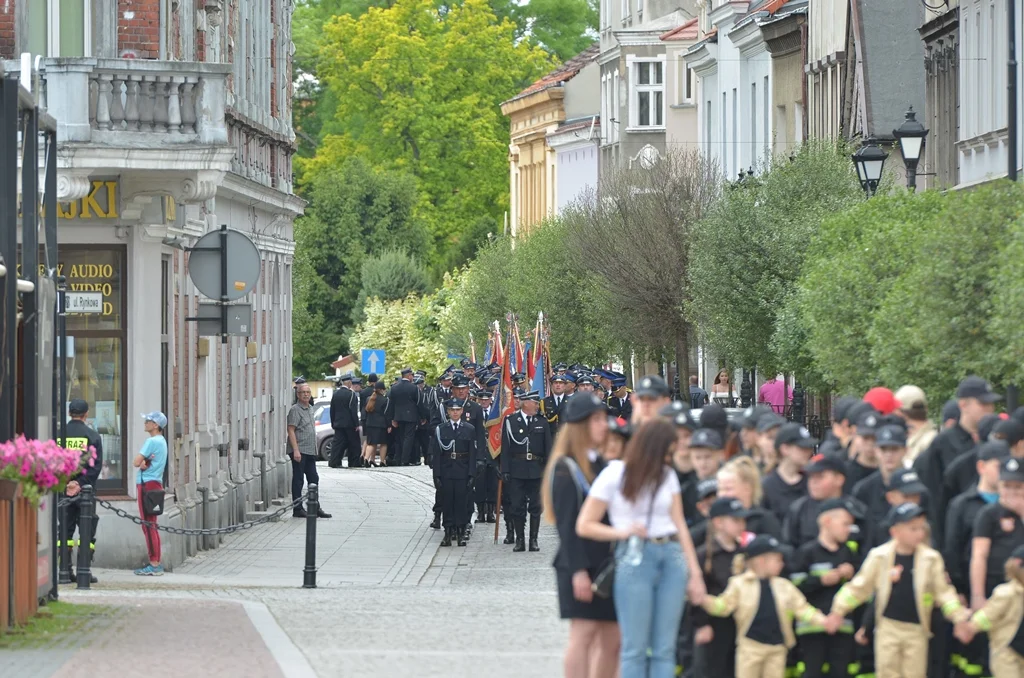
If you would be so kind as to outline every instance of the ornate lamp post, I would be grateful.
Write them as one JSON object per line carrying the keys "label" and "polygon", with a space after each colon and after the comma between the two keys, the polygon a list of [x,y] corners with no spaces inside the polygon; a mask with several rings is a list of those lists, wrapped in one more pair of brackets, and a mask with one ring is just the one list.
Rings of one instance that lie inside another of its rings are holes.
{"label": "ornate lamp post", "polygon": [[916,190],[916,183],[917,167],[924,150],[926,138],[928,131],[916,118],[916,114],[911,106],[905,114],[905,120],[901,126],[893,131],[894,137],[899,141],[900,149],[905,165],[907,176],[907,186],[912,192]]}

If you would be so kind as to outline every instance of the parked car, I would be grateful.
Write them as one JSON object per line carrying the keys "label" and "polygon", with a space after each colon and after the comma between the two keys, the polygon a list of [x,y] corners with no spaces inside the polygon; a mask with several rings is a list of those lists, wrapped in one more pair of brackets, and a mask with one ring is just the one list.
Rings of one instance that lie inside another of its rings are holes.
{"label": "parked car", "polygon": [[321,460],[329,461],[333,439],[333,429],[331,425],[330,406],[330,398],[319,399],[314,402],[314,417],[316,440],[318,454]]}

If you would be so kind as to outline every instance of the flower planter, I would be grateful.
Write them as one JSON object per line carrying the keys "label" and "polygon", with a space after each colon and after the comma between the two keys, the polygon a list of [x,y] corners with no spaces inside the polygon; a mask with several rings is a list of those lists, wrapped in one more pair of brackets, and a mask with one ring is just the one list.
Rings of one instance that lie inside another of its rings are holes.
{"label": "flower planter", "polygon": [[20,485],[17,481],[5,479],[0,479],[0,501],[11,501],[20,495]]}

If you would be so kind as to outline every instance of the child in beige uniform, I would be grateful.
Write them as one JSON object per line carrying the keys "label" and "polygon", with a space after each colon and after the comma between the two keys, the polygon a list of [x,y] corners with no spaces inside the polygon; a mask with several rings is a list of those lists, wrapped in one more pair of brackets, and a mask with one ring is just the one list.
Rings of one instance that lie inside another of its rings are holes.
{"label": "child in beige uniform", "polygon": [[958,631],[963,631],[969,612],[961,605],[955,589],[949,583],[940,553],[923,544],[929,531],[925,511],[917,504],[905,503],[891,509],[887,519],[892,539],[869,552],[862,566],[853,579],[842,587],[836,595],[825,628],[833,633],[848,613],[875,594],[875,665],[877,678],[926,678],[932,607],[937,603],[946,618],[957,624]]}
{"label": "child in beige uniform", "polygon": [[998,586],[983,608],[975,612],[971,620],[957,637],[967,645],[978,631],[988,633],[990,640],[990,668],[994,678],[1021,678],[1024,674],[1024,545],[1014,550],[1006,565],[1007,583]]}
{"label": "child in beige uniform", "polygon": [[737,625],[736,678],[778,678],[785,675],[787,652],[797,643],[792,623],[794,618],[807,623],[823,625],[826,617],[810,604],[795,585],[780,576],[784,565],[781,542],[769,535],[758,535],[745,549],[747,570],[730,578],[728,586],[720,596],[708,596],[702,606],[710,615],[720,617],[733,616]]}

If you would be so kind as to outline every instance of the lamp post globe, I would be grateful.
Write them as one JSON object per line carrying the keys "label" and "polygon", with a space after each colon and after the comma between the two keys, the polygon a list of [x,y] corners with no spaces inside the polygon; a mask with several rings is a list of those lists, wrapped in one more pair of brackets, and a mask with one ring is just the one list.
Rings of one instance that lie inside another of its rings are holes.
{"label": "lamp post globe", "polygon": [[865,140],[863,145],[851,156],[856,168],[859,180],[868,198],[872,196],[876,191],[882,175],[885,161],[888,155],[883,149],[878,146],[874,139],[870,138]]}
{"label": "lamp post globe", "polygon": [[902,125],[893,131],[894,137],[898,140],[901,153],[907,173],[907,187],[913,192],[916,188],[916,171],[920,159],[923,154],[928,131],[916,118],[916,114],[911,106],[905,114],[905,119]]}

